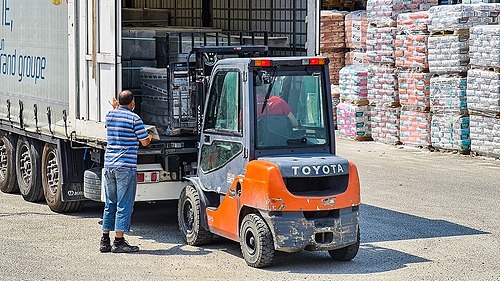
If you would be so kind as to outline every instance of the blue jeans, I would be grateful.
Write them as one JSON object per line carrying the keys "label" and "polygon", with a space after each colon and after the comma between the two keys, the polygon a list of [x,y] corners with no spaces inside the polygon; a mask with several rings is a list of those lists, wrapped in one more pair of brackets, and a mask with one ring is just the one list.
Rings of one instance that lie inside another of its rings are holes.
{"label": "blue jeans", "polygon": [[135,168],[104,168],[104,174],[103,178],[104,182],[105,200],[105,206],[103,216],[103,222],[102,227],[103,231],[129,232],[130,228],[132,212],[136,193],[137,177],[137,173]]}

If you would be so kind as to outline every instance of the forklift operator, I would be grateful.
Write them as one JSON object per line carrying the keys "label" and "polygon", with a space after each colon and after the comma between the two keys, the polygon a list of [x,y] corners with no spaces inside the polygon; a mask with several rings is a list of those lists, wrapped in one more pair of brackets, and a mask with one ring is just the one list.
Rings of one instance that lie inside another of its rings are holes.
{"label": "forklift operator", "polygon": [[[267,101],[267,104],[265,101],[267,91],[265,86],[266,85],[262,84],[255,87],[257,98],[257,104],[258,104],[257,108],[258,112],[257,113],[257,117],[260,118],[266,115],[282,115],[287,116],[291,123],[292,127],[298,127],[299,123],[293,113],[291,108],[281,97],[277,96],[270,96]],[[265,108],[263,109],[264,104]]]}

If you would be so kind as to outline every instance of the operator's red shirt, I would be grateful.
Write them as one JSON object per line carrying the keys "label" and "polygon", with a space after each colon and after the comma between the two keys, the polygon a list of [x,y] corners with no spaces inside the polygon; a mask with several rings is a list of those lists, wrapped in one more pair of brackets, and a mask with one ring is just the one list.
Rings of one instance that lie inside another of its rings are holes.
{"label": "operator's red shirt", "polygon": [[268,98],[267,104],[263,113],[262,110],[264,104],[265,96],[258,96],[258,110],[257,114],[258,118],[259,118],[267,114],[268,115],[284,115],[286,116],[292,111],[290,106],[281,98],[277,96],[272,96]]}

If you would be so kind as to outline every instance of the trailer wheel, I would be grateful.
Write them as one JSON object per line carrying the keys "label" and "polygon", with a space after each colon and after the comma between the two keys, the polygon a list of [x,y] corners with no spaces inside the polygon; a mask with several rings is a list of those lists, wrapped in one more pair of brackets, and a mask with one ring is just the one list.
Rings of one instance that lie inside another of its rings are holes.
{"label": "trailer wheel", "polygon": [[40,160],[41,162],[40,148],[39,144],[33,140],[29,140],[24,137],[19,137],[16,148],[16,170],[17,180],[21,194],[26,201],[33,202],[38,202],[42,200],[44,195],[43,193],[41,181],[41,169]]}
{"label": "trailer wheel", "polygon": [[45,144],[42,154],[42,186],[47,204],[52,211],[59,213],[73,212],[79,210],[83,207],[83,201],[76,201],[62,202],[62,190],[60,172],[61,165],[59,160],[58,151],[55,145],[51,144]]}
{"label": "trailer wheel", "polygon": [[359,249],[360,243],[360,235],[359,226],[358,228],[357,235],[357,239],[356,243],[343,248],[338,249],[334,250],[330,250],[328,251],[330,255],[334,260],[343,261],[349,261],[353,259],[357,254]]}
{"label": "trailer wheel", "polygon": [[269,266],[272,262],[275,250],[274,247],[272,234],[268,226],[261,216],[254,214],[247,214],[243,220],[240,229],[240,245],[243,256],[247,264],[252,267],[259,268]]}
{"label": "trailer wheel", "polygon": [[85,170],[84,175],[84,197],[91,200],[97,201],[101,201],[101,195],[102,167],[97,167],[91,169]]}
{"label": "trailer wheel", "polygon": [[15,141],[12,138],[5,134],[0,135],[0,190],[5,193],[15,193],[19,191],[16,175],[15,167],[14,163],[15,155],[14,145]]}
{"label": "trailer wheel", "polygon": [[213,238],[213,234],[206,230],[201,225],[201,208],[200,197],[196,188],[192,186],[187,186],[182,190],[178,204],[178,221],[179,227],[184,239],[188,245],[194,245],[192,246],[209,244]]}

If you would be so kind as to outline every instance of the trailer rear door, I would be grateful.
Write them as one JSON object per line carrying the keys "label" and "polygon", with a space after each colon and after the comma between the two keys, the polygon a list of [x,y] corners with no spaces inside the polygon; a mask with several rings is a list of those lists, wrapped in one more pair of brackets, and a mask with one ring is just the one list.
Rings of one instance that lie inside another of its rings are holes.
{"label": "trailer rear door", "polygon": [[96,0],[78,1],[79,19],[79,79],[76,116],[76,127],[77,135],[88,135],[91,131],[93,136],[99,138],[105,138],[105,130],[102,124],[105,120],[106,113],[111,109],[110,100],[117,95],[121,88],[121,34],[120,30],[121,14],[121,1],[115,0],[100,1]]}

